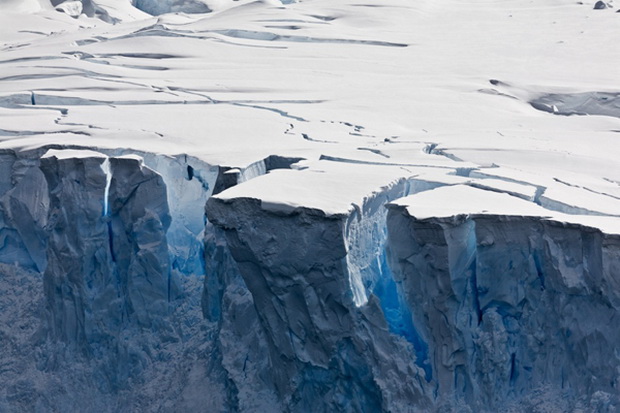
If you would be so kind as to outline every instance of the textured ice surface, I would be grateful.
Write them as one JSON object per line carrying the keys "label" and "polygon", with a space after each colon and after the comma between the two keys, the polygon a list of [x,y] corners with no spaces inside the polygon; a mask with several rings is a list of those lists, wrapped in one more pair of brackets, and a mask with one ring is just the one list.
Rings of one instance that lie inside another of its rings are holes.
{"label": "textured ice surface", "polygon": [[157,15],[174,12],[197,13],[207,13],[211,11],[206,2],[198,0],[191,1],[181,0],[134,0],[133,5],[137,8],[151,15]]}
{"label": "textured ice surface", "polygon": [[[608,403],[605,408],[614,411],[620,402],[617,397],[618,367],[616,319],[618,315],[616,285],[618,262],[618,236],[608,236],[593,228],[568,224],[535,216],[495,215],[493,211],[454,216],[417,218],[411,215],[417,208],[392,206],[388,218],[389,248],[395,273],[407,292],[407,303],[412,309],[414,323],[429,343],[429,357],[437,382],[437,397],[463,399],[476,410],[502,405],[511,400],[527,399],[538,389],[545,389],[550,398],[547,405],[562,409],[559,397],[573,409],[583,402],[583,395],[605,394]],[[489,206],[489,201],[480,203],[480,207]]]}
{"label": "textured ice surface", "polygon": [[[347,220],[340,217],[327,217],[321,211],[304,209],[288,214],[264,211],[256,200],[240,199],[231,202],[215,200],[208,205],[209,217],[225,234],[232,256],[239,265],[239,271],[252,295],[267,341],[274,382],[278,395],[291,410],[301,412],[316,409],[331,411],[368,411],[387,410],[408,411],[428,404],[422,371],[414,364],[415,356],[410,345],[399,336],[390,334],[377,297],[360,306],[356,299],[355,286],[347,273],[353,269],[347,260]],[[360,239],[363,243],[372,244],[373,239]],[[369,232],[359,238],[371,237]]]}
{"label": "textured ice surface", "polygon": [[380,4],[347,0],[261,1],[0,0],[0,411],[191,412],[425,411],[456,412],[612,412],[618,410],[618,305],[620,180],[617,105],[618,27],[614,5],[594,11],[594,2],[508,0],[499,2],[381,0]]}

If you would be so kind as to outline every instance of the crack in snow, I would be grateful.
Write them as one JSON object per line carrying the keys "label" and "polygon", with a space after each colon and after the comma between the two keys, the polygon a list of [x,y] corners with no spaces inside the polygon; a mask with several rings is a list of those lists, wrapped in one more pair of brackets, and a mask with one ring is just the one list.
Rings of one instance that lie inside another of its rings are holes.
{"label": "crack in snow", "polygon": [[[595,194],[612,198],[620,201],[620,197],[606,193],[602,192],[596,191],[590,188],[582,186],[569,183],[558,178],[553,178],[554,181],[567,186],[584,190]],[[609,181],[612,182],[614,181]]]}
{"label": "crack in snow", "polygon": [[389,159],[390,157],[390,156],[377,149],[368,148],[362,147],[360,147],[356,150],[368,151],[375,154]]}

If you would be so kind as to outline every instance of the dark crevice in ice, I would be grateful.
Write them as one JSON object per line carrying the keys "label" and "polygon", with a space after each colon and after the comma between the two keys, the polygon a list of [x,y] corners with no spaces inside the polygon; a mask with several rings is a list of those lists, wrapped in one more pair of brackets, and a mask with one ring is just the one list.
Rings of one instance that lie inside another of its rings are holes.
{"label": "dark crevice in ice", "polygon": [[307,120],[301,117],[293,115],[285,111],[265,106],[247,104],[231,101],[233,102],[218,101],[214,101],[214,103],[228,104],[236,106],[244,107],[263,110],[270,111],[278,114],[283,117],[291,119],[302,122],[307,122]]}
{"label": "dark crevice in ice", "polygon": [[364,151],[368,151],[375,154],[385,158],[390,158],[390,156],[377,149],[361,147],[360,147],[356,149],[359,150]]}
{"label": "dark crevice in ice", "polygon": [[322,143],[326,143],[335,144],[339,142],[326,140],[322,140],[311,138],[308,134],[304,133],[301,133],[303,139],[307,140],[308,141]]}
{"label": "dark crevice in ice", "polygon": [[0,136],[21,136],[40,135],[44,135],[67,134],[73,134],[85,136],[91,136],[90,134],[84,131],[69,130],[49,131],[31,131],[25,130],[15,131],[0,129]]}
{"label": "dark crevice in ice", "polygon": [[580,189],[599,195],[609,197],[615,199],[620,200],[620,197],[602,192],[596,191],[590,188],[582,186],[569,183],[558,178],[554,178],[554,181],[567,186]]}
{"label": "dark crevice in ice", "polygon": [[[541,205],[541,198],[546,190],[546,186],[539,185],[529,182],[517,179],[480,172],[480,169],[472,169],[470,176],[477,178],[481,180],[479,185],[485,186],[481,189],[493,190],[492,189],[484,185],[484,179],[495,179],[510,183],[513,183],[528,186],[535,188],[535,193],[533,197],[530,201],[538,205]],[[509,191],[499,191],[507,193],[511,195],[526,199],[526,198],[523,194],[519,194],[513,193]],[[470,183],[471,186],[478,187],[477,183]]]}
{"label": "dark crevice in ice", "polygon": [[252,40],[271,41],[299,42],[308,43],[321,43],[344,44],[354,44],[375,46],[398,47],[408,47],[408,44],[383,41],[369,40],[344,39],[330,38],[318,38],[306,36],[280,35],[275,33],[268,32],[234,29],[227,29],[225,30],[213,30],[212,32],[229,37]]}
{"label": "dark crevice in ice", "polygon": [[511,384],[514,384],[517,378],[518,374],[516,367],[516,354],[512,352],[510,359],[510,371],[509,380]]}
{"label": "dark crevice in ice", "polygon": [[463,160],[459,158],[452,154],[448,153],[443,149],[438,149],[439,144],[435,143],[431,143],[426,146],[423,150],[424,153],[429,154],[441,156],[445,157],[453,161],[459,162],[463,162]]}
{"label": "dark crevice in ice", "polygon": [[110,252],[111,260],[114,263],[118,262],[117,261],[115,253],[114,244],[113,238],[114,239],[113,233],[112,224],[111,220],[108,219],[107,225],[108,233],[108,239]]}
{"label": "dark crevice in ice", "polygon": [[477,325],[480,325],[482,323],[483,311],[480,304],[480,292],[478,284],[477,276],[476,263],[478,259],[474,258],[471,263],[469,269],[471,272],[471,288],[473,299],[474,310],[477,315]]}
{"label": "dark crevice in ice", "polygon": [[545,276],[540,255],[535,251],[533,254],[533,258],[536,271],[539,280],[541,285],[541,290],[545,290],[546,286],[545,285]]}
{"label": "dark crevice in ice", "polygon": [[489,82],[490,83],[495,86],[510,86],[510,85],[506,83],[496,79],[490,79]]}
{"label": "dark crevice in ice", "polygon": [[454,168],[452,167],[438,165],[418,164],[397,163],[391,162],[374,162],[352,159],[338,157],[327,155],[321,155],[319,159],[320,160],[353,164],[355,164],[385,166],[415,167],[433,168],[437,169],[454,170]]}
{"label": "dark crevice in ice", "polygon": [[[219,194],[223,191],[236,185],[244,179],[247,179],[247,175],[237,168],[226,166],[218,166],[219,172],[213,190],[213,195]],[[271,155],[259,161],[255,165],[261,165],[265,168],[261,173],[266,173],[272,170],[279,169],[291,169],[292,165],[306,159],[299,157],[288,157],[276,155]],[[253,165],[251,165],[246,169],[251,169]]]}
{"label": "dark crevice in ice", "polygon": [[528,195],[516,192],[510,191],[505,190],[485,185],[483,181],[475,181],[471,182],[464,183],[467,185],[479,189],[487,191],[506,194],[514,197],[522,199],[528,201],[533,201]]}
{"label": "dark crevice in ice", "polygon": [[620,181],[614,180],[609,178],[603,177],[603,181],[604,180],[610,183],[614,184],[618,186],[620,186]]}

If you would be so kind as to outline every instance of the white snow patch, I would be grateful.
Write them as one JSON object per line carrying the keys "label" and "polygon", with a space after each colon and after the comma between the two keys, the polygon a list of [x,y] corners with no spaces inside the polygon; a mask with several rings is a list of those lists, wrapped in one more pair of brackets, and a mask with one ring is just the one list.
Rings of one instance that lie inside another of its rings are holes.
{"label": "white snow patch", "polygon": [[91,150],[81,149],[50,149],[41,157],[43,158],[54,157],[58,159],[83,158],[108,158],[105,154]]}
{"label": "white snow patch", "polygon": [[409,214],[418,219],[428,219],[434,217],[448,217],[462,215],[486,214],[491,215],[536,216],[548,216],[550,212],[535,204],[507,194],[484,190],[465,185],[455,185],[442,187],[396,200],[391,204],[405,206]]}

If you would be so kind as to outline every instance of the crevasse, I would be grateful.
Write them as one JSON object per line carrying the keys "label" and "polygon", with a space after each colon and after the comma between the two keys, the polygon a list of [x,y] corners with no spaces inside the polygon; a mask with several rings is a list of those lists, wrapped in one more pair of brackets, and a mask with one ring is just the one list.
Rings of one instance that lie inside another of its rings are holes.
{"label": "crevasse", "polygon": [[358,307],[366,305],[370,295],[374,295],[378,300],[385,320],[391,332],[406,339],[414,347],[415,363],[424,370],[426,380],[430,381],[432,377],[432,369],[428,361],[428,346],[414,325],[410,307],[405,299],[400,280],[395,279],[387,259],[387,209],[383,206],[393,200],[410,194],[417,184],[406,180],[402,180],[368,197],[362,207],[356,207],[348,219],[344,234],[347,251],[346,261],[350,286],[354,304]]}

